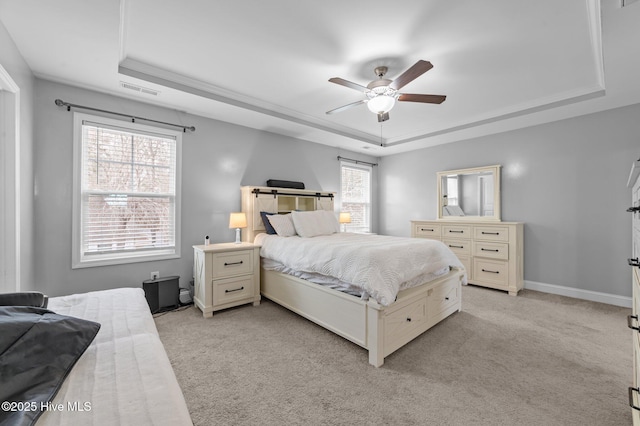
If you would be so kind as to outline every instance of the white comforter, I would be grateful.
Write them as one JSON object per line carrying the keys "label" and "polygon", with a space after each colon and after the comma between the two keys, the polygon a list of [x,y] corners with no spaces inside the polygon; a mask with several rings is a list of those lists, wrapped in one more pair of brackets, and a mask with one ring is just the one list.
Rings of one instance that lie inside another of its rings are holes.
{"label": "white comforter", "polygon": [[453,252],[444,244],[435,240],[349,233],[337,233],[329,235],[303,238],[298,236],[290,237],[282,237],[275,235],[259,234],[254,242],[261,245],[260,257],[274,260],[282,264],[286,269],[336,278],[365,292],[384,307],[394,302],[399,290],[423,284],[447,272],[450,266],[465,269]]}

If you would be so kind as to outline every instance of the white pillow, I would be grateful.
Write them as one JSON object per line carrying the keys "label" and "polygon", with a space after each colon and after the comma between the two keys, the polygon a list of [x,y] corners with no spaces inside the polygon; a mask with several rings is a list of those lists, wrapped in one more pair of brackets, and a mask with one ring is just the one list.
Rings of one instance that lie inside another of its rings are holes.
{"label": "white pillow", "polygon": [[297,234],[302,237],[312,237],[322,235],[328,235],[339,232],[339,224],[335,215],[332,211],[316,210],[318,211],[299,212],[295,211],[291,213],[294,226]]}
{"label": "white pillow", "polygon": [[274,229],[279,236],[288,237],[296,235],[296,231],[292,220],[292,216],[289,212],[289,214],[281,215],[276,214],[267,216],[267,218]]}

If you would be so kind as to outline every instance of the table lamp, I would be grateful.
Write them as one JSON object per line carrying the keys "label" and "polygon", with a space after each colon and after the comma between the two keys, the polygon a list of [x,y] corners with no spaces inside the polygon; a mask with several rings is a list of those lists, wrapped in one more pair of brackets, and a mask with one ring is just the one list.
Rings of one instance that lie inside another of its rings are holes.
{"label": "table lamp", "polygon": [[339,223],[342,224],[343,224],[343,232],[346,232],[346,225],[347,223],[351,223],[351,214],[348,212],[341,212],[339,215]]}
{"label": "table lamp", "polygon": [[236,239],[235,244],[241,244],[240,233],[240,228],[244,228],[247,227],[247,223],[246,214],[242,212],[236,212],[230,214],[229,227],[231,229],[236,228]]}

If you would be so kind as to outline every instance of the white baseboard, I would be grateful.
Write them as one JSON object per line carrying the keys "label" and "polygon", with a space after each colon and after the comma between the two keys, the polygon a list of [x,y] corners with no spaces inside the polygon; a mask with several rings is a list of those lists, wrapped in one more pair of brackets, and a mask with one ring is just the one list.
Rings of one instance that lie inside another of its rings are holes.
{"label": "white baseboard", "polygon": [[580,289],[556,285],[524,280],[524,288],[531,290],[570,297],[597,302],[605,303],[628,308],[632,308],[632,298],[587,290]]}

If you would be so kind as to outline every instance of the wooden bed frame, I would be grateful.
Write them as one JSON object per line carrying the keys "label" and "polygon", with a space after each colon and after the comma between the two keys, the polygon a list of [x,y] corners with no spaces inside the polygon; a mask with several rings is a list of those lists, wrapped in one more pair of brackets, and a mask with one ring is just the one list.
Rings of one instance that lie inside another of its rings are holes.
{"label": "wooden bed frame", "polygon": [[[386,307],[372,300],[364,301],[357,297],[282,273],[261,269],[261,295],[359,345],[369,351],[369,363],[377,367],[382,365],[386,357],[453,313],[461,310],[461,285],[464,274],[463,270],[454,269],[445,275],[420,286],[401,291],[394,303]],[[247,225],[242,234],[243,241],[253,242],[257,234],[266,232],[259,212],[286,213],[296,210],[300,211],[321,210],[334,211],[334,193],[321,191],[251,186],[245,186],[241,188],[242,210],[247,216]]]}
{"label": "wooden bed frame", "polygon": [[283,273],[261,269],[261,292],[263,296],[339,335],[361,346],[369,351],[369,363],[377,367],[383,364],[386,357],[453,313],[461,310],[461,286],[464,272],[455,268],[445,275],[423,285],[401,291],[394,303],[386,307],[379,304],[373,300],[364,301],[357,297]]}

